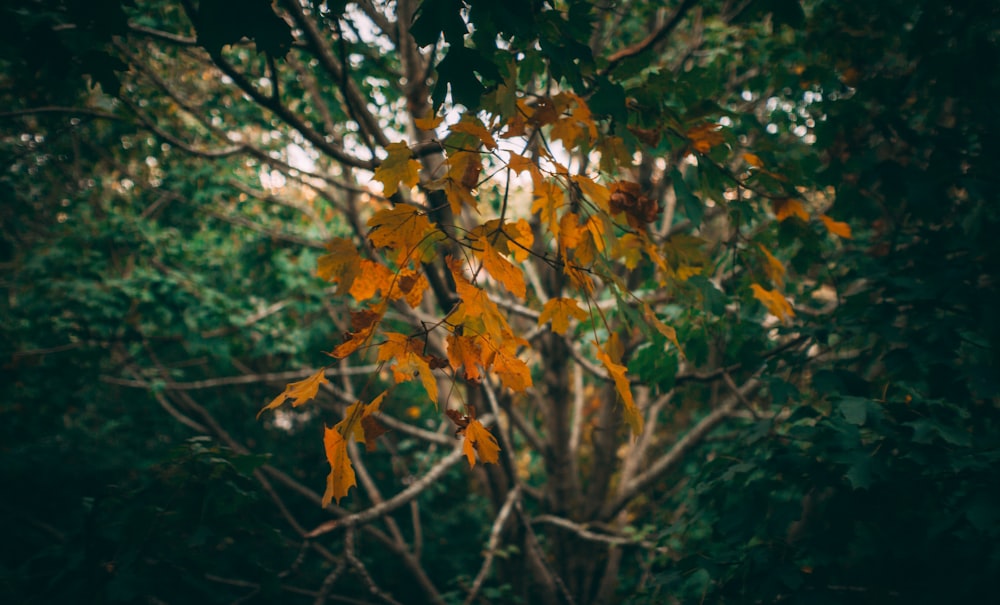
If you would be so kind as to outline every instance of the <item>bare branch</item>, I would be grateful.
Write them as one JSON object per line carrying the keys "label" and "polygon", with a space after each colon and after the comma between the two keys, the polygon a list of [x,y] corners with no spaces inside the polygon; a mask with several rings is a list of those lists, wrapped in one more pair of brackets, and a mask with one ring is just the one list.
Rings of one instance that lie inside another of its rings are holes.
{"label": "bare branch", "polygon": [[[730,415],[741,401],[736,395],[732,395],[697,423],[662,456],[653,463],[648,470],[636,476],[621,489],[616,499],[602,509],[599,518],[606,520],[611,519],[635,497],[656,480],[676,467],[688,453],[701,443],[708,434]],[[758,378],[752,378],[738,388],[738,392],[745,397],[759,388],[762,384]]]}
{"label": "bare branch", "polygon": [[487,544],[486,552],[483,563],[473,583],[469,594],[464,602],[465,605],[471,605],[481,589],[490,569],[498,547],[501,533],[509,518],[515,503],[520,497],[520,486],[509,491],[505,500],[492,526]]}
{"label": "bare branch", "polygon": [[649,541],[625,536],[596,533],[590,530],[587,524],[580,524],[567,519],[550,515],[540,515],[532,519],[532,523],[544,523],[553,525],[572,532],[584,540],[599,542],[615,546],[635,545],[661,553],[670,553],[669,549],[655,544]]}
{"label": "bare branch", "polygon": [[448,470],[463,458],[462,446],[458,444],[453,450],[426,474],[393,497],[377,505],[357,513],[321,524],[308,533],[306,537],[314,538],[329,533],[338,529],[345,529],[368,523],[406,504],[428,488]]}

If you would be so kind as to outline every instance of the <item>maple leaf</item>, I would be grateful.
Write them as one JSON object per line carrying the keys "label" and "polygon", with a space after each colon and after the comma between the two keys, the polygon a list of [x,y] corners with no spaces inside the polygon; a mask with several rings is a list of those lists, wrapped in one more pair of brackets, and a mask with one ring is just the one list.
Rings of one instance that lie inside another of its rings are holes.
{"label": "maple leaf", "polygon": [[348,438],[364,442],[368,451],[374,450],[376,438],[387,430],[372,416],[379,410],[387,391],[383,391],[368,404],[358,401],[350,405],[345,411],[343,419],[331,428],[326,426],[324,433],[324,445],[327,458],[331,468],[322,501],[322,506],[326,506],[334,499],[339,503],[340,499],[346,495],[351,487],[356,485],[356,477],[348,453]]}
{"label": "maple leaf", "polygon": [[517,339],[507,339],[500,348],[496,350],[491,360],[492,370],[500,379],[503,385],[517,392],[523,392],[532,385],[530,370],[525,362],[516,356]]}
{"label": "maple leaf", "polygon": [[436,129],[444,120],[444,116],[434,116],[431,113],[430,117],[413,119],[416,127],[422,130],[429,131]]}
{"label": "maple leaf", "polygon": [[476,456],[477,451],[480,459],[483,463],[498,463],[500,448],[496,439],[481,423],[478,419],[472,418],[464,431],[465,439],[463,445],[463,452],[466,456],[471,467],[475,467]]}
{"label": "maple leaf", "polygon": [[558,334],[565,334],[569,328],[569,319],[574,316],[580,321],[585,321],[588,317],[587,312],[579,307],[578,303],[575,299],[565,298],[554,298],[546,302],[538,319],[538,324],[541,325],[548,321],[552,321],[552,331]]}
{"label": "maple leaf", "polygon": [[607,187],[595,182],[586,176],[576,175],[571,179],[580,189],[584,196],[602,210],[606,212],[610,212],[610,206],[611,192]]}
{"label": "maple leaf", "polygon": [[497,142],[478,118],[470,114],[465,114],[459,122],[450,127],[451,132],[456,133],[464,133],[475,137],[490,150],[497,149]]}
{"label": "maple leaf", "polygon": [[596,355],[608,372],[615,384],[618,393],[624,405],[623,414],[632,431],[633,435],[638,435],[642,431],[644,420],[634,401],[629,382],[626,376],[627,368],[619,363],[621,353],[619,349],[617,335],[613,334],[606,345],[606,351],[600,349],[599,345],[595,340]]}
{"label": "maple leaf", "polygon": [[797,200],[789,198],[774,199],[772,203],[776,217],[780,223],[790,217],[796,216],[807,223],[809,220],[809,214],[801,203]]}
{"label": "maple leaf", "polygon": [[601,138],[598,142],[597,147],[601,155],[600,160],[600,170],[605,173],[610,174],[614,173],[619,166],[626,167],[631,166],[632,162],[632,155],[625,147],[623,139],[617,136],[607,136]]}
{"label": "maple leaf", "polygon": [[779,318],[783,323],[787,323],[788,320],[795,315],[793,308],[784,296],[776,290],[768,290],[757,284],[752,284],[751,287],[755,297],[767,308],[769,312]]}
{"label": "maple leaf", "polygon": [[781,287],[786,271],[785,266],[762,245],[758,244],[759,248],[764,255],[766,261],[764,269],[770,280],[777,286]]}
{"label": "maple leaf", "polygon": [[395,277],[395,273],[387,267],[379,263],[362,258],[359,264],[360,272],[355,278],[349,291],[351,295],[356,301],[361,302],[373,298],[380,290],[385,296]]}
{"label": "maple leaf", "polygon": [[562,189],[550,180],[543,180],[534,183],[533,200],[531,210],[532,214],[538,214],[543,224],[555,237],[559,237],[559,219],[557,215],[557,210],[563,203],[565,194]]}
{"label": "maple leaf", "polygon": [[375,213],[367,224],[371,229],[368,236],[375,248],[388,248],[397,252],[394,259],[397,264],[402,265],[408,260],[415,260],[419,258],[413,253],[435,236],[438,232],[426,216],[414,207],[407,205],[398,205],[392,208],[381,210]]}
{"label": "maple leaf", "polygon": [[345,341],[328,354],[333,357],[338,358],[346,357],[368,342],[385,311],[385,306],[384,302],[372,309],[355,312],[351,314],[351,319],[353,332],[347,334]]}
{"label": "maple leaf", "polygon": [[683,281],[694,275],[701,273],[702,268],[707,261],[706,256],[702,249],[706,241],[693,235],[677,234],[670,237],[663,247],[663,255],[670,268],[677,278]]}
{"label": "maple leaf", "polygon": [[386,145],[387,156],[376,169],[373,178],[383,184],[383,195],[388,198],[396,193],[401,182],[407,189],[415,186],[419,180],[420,163],[412,158],[412,152],[404,142],[397,142]]}
{"label": "maple leaf", "polygon": [[517,297],[523,299],[526,293],[526,287],[522,271],[504,258],[490,242],[490,238],[486,236],[480,236],[474,243],[475,256],[482,258],[484,268],[509,291]]}
{"label": "maple leaf", "polygon": [[482,375],[479,369],[480,364],[485,365],[483,361],[483,349],[478,337],[449,334],[446,340],[448,346],[447,354],[451,367],[456,371],[464,365],[465,370],[464,374],[466,379],[476,381],[480,380]]}
{"label": "maple leaf", "polygon": [[852,235],[851,228],[847,223],[836,221],[825,214],[820,216],[821,220],[828,232],[844,239],[851,239]]}
{"label": "maple leaf", "polygon": [[686,134],[691,141],[694,149],[701,153],[706,154],[710,152],[712,148],[722,143],[725,140],[720,132],[721,128],[718,124],[710,123],[697,126],[688,130]]}
{"label": "maple leaf", "polygon": [[341,498],[347,495],[350,488],[356,485],[356,477],[347,450],[347,442],[344,437],[339,431],[326,427],[324,433],[324,445],[327,458],[331,468],[327,478],[327,484],[322,500],[322,506],[326,507],[332,500],[336,500],[338,504]]}
{"label": "maple leaf", "polygon": [[349,292],[355,279],[361,274],[361,258],[358,254],[357,247],[349,238],[335,238],[328,243],[326,247],[328,253],[319,257],[317,261],[317,275],[324,280],[338,283],[338,294]]}
{"label": "maple leaf", "polygon": [[392,361],[391,367],[396,383],[412,380],[415,375],[419,377],[431,401],[437,404],[438,398],[437,382],[428,363],[423,354],[424,344],[422,340],[408,337],[402,334],[389,332],[385,334],[387,341],[380,345],[377,360],[381,362]]}
{"label": "maple leaf", "polygon": [[292,399],[292,406],[296,407],[305,403],[312,399],[316,396],[321,385],[329,382],[325,376],[326,367],[324,367],[308,378],[300,381],[288,384],[283,392],[276,397],[267,405],[257,413],[257,419],[265,411],[269,409],[274,409],[281,406],[288,398]]}
{"label": "maple leaf", "polygon": [[449,317],[456,324],[466,323],[470,318],[481,322],[483,332],[495,339],[502,339],[503,334],[510,332],[506,319],[485,291],[475,286],[465,278],[461,263],[450,256],[446,260],[456,285],[456,291],[461,301],[458,307]]}
{"label": "maple leaf", "polygon": [[337,423],[334,427],[345,439],[352,438],[356,441],[362,441],[367,442],[373,438],[366,433],[364,419],[379,411],[382,402],[388,391],[384,391],[367,404],[357,401],[346,408],[343,419]]}
{"label": "maple leaf", "polygon": [[658,318],[648,303],[643,303],[643,311],[644,317],[654,328],[671,342],[677,349],[680,355],[684,358],[684,354],[677,337],[676,330],[672,327],[668,326]]}
{"label": "maple leaf", "polygon": [[476,410],[474,405],[467,405],[468,414],[464,415],[453,409],[445,410],[446,414],[457,427],[456,436],[464,436],[463,449],[471,468],[475,466],[477,452],[482,463],[498,463],[498,456],[500,448],[495,438],[481,423],[476,417]]}

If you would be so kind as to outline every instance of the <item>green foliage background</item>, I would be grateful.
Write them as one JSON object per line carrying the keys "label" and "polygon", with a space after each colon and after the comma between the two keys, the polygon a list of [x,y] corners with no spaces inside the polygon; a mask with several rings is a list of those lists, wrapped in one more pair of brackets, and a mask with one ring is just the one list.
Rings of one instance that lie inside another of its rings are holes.
{"label": "green foliage background", "polygon": [[[909,603],[982,602],[1000,573],[1000,362],[1000,293],[999,118],[993,106],[1000,93],[1000,9],[985,3],[752,1],[737,23],[706,23],[706,55],[689,68],[668,75],[629,58],[590,100],[595,112],[643,129],[682,115],[729,116],[728,137],[753,136],[757,154],[792,182],[835,196],[833,218],[851,224],[855,238],[833,247],[815,226],[790,219],[762,236],[787,255],[795,293],[807,300],[821,280],[839,284],[837,309],[785,328],[817,343],[805,370],[792,352],[775,355],[765,385],[778,416],[731,424],[648,491],[636,531],[661,550],[628,549],[617,598],[629,603]],[[115,2],[96,3],[86,26],[55,41],[37,39],[34,27],[65,15],[24,1],[3,13],[1,97],[13,113],[0,116],[0,263],[4,296],[0,306],[0,526],[5,537],[0,560],[0,594],[6,602],[264,602],[289,597],[282,584],[320,585],[332,570],[326,560],[301,556],[305,547],[254,475],[269,461],[197,436],[168,416],[156,400],[165,387],[160,366],[178,383],[312,366],[339,330],[326,287],[312,276],[323,233],[286,207],[263,203],[268,231],[246,229],[238,209],[220,219],[219,201],[233,199],[257,174],[235,158],[200,159],[127,122],[90,115],[14,115],[19,108],[89,104],[102,93],[84,85],[83,73],[107,92],[119,86],[117,65],[103,45],[139,15]],[[472,3],[468,18],[477,26],[471,47],[456,45],[438,65],[434,102],[451,97],[473,107],[506,65],[494,39],[540,39],[538,60],[555,80],[585,89],[601,69],[582,45],[594,16],[585,2],[566,3],[565,20],[518,3]],[[324,419],[307,413],[282,430],[253,416],[287,379],[199,390],[199,402],[239,441],[280,461],[305,485],[322,485],[326,464],[316,443]],[[468,559],[480,556],[492,517],[483,492],[466,490],[467,477],[453,473],[419,498],[426,516],[423,559],[428,575],[458,603],[469,581]],[[769,348],[750,294],[733,314],[707,279],[691,278],[683,294],[698,304],[674,309],[673,321],[692,361],[705,361],[713,342],[726,341],[727,363],[750,364]],[[441,456],[405,439],[367,458],[375,479],[391,493],[398,468],[425,469]],[[257,26],[256,47],[278,53],[289,43],[263,3],[261,17],[200,33],[206,45],[223,46]],[[706,195],[726,177],[701,163],[673,179],[684,219],[701,222]],[[628,370],[662,393],[672,387],[678,361],[650,347],[633,356]],[[451,36],[460,3],[427,0],[412,27],[417,40]],[[718,82],[733,72],[744,74],[747,92],[778,98],[769,116],[740,112],[741,97],[719,97]],[[358,533],[358,552],[370,570],[397,566],[374,533]],[[261,112],[206,99],[205,111],[222,110],[230,122],[268,126]],[[317,523],[323,519],[316,502],[295,498],[295,516]],[[389,573],[379,583],[394,595],[413,594],[407,578]],[[637,2],[623,28],[637,28],[657,6]],[[809,145],[791,133],[807,116],[817,117]],[[510,587],[497,582],[485,600],[507,603]],[[361,582],[338,593],[346,600],[371,597]],[[160,18],[179,18],[173,3],[154,3]],[[682,399],[697,400],[707,387],[692,384]],[[284,311],[247,323],[277,301]],[[395,513],[402,528],[412,531],[407,512]],[[678,143],[666,137],[660,144],[666,156]],[[731,204],[751,221],[753,209]],[[823,92],[806,104],[802,92]]]}

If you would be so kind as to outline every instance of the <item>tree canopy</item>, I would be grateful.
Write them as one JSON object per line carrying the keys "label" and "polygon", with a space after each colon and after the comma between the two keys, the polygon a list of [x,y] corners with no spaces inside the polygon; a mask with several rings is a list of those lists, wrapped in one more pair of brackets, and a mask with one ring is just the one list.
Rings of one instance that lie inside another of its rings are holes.
{"label": "tree canopy", "polygon": [[441,603],[948,602],[980,599],[1000,569],[1000,426],[998,178],[1000,7],[899,0],[460,1],[13,0],[0,11],[0,125],[3,301],[3,514],[9,545],[2,560],[2,589],[17,601]]}

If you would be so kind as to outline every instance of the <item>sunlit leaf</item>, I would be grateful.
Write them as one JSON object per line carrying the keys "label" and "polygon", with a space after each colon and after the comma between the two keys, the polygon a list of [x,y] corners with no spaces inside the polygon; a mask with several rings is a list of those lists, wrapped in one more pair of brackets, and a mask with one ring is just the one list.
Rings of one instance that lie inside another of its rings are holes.
{"label": "sunlit leaf", "polygon": [[767,308],[769,312],[779,318],[782,322],[786,322],[795,315],[794,311],[791,305],[783,295],[776,290],[769,290],[764,288],[758,284],[752,284],[751,287],[755,297]]}
{"label": "sunlit leaf", "polygon": [[326,367],[324,367],[308,378],[300,381],[288,384],[284,391],[258,412],[257,417],[259,417],[265,410],[274,409],[281,406],[287,399],[291,399],[293,408],[305,403],[312,399],[316,396],[321,385],[329,382],[325,376]]}
{"label": "sunlit leaf", "polygon": [[572,316],[581,321],[586,320],[588,316],[586,311],[579,307],[578,303],[575,299],[565,298],[555,298],[549,300],[544,306],[538,320],[539,326],[551,320],[553,333],[561,334],[565,334],[569,328],[569,321]]}
{"label": "sunlit leaf", "polygon": [[398,191],[400,183],[407,188],[415,186],[419,180],[420,163],[412,158],[412,153],[405,142],[389,143],[385,148],[388,155],[375,170],[373,178],[383,184],[383,195],[390,197]]}
{"label": "sunlit leaf", "polygon": [[820,216],[820,219],[829,233],[845,239],[852,239],[852,234],[851,229],[848,223],[836,221],[825,214]]}

